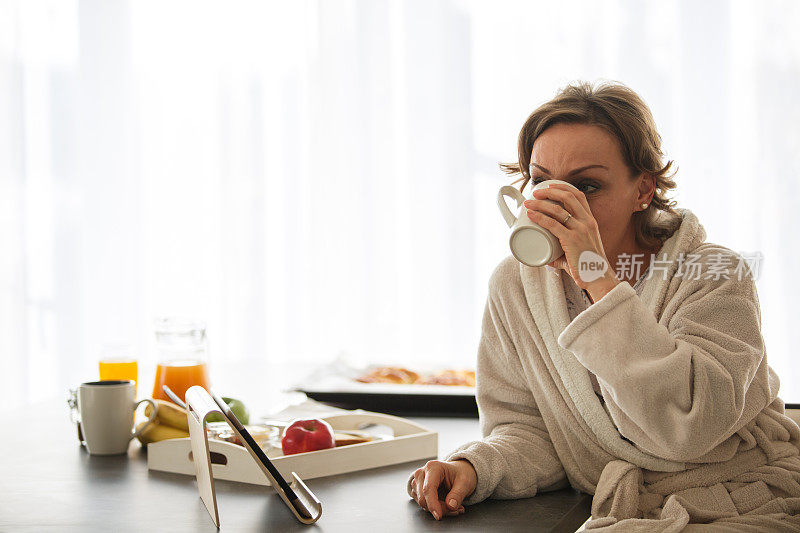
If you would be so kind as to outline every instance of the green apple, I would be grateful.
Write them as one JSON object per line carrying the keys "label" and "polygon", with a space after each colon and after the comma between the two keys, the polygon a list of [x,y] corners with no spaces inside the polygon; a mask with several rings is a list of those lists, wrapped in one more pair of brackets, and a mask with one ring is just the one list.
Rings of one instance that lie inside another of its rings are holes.
{"label": "green apple", "polygon": [[[229,407],[233,413],[243,425],[249,424],[249,411],[243,402],[237,399],[223,396],[221,398]],[[219,414],[213,413],[207,417],[207,422],[221,422],[225,419]]]}

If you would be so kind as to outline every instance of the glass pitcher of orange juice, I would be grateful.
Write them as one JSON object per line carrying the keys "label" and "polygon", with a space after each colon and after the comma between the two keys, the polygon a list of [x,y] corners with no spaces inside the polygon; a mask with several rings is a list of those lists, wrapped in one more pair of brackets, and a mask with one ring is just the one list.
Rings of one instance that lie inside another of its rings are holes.
{"label": "glass pitcher of orange juice", "polygon": [[157,340],[158,358],[153,394],[153,398],[169,400],[168,396],[164,393],[162,386],[167,385],[180,399],[185,399],[185,391],[192,386],[197,385],[209,389],[209,383],[206,356],[207,345],[204,321],[176,318],[162,318],[155,321],[155,332]]}

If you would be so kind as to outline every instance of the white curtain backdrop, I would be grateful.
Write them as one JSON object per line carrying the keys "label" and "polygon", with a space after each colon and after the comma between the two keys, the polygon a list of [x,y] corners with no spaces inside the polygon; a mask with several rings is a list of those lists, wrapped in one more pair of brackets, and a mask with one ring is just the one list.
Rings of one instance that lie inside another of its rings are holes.
{"label": "white curtain backdrop", "polygon": [[217,367],[257,361],[312,366],[344,353],[362,362],[463,366],[474,364],[489,275],[508,252],[507,229],[494,204],[497,188],[510,181],[496,163],[515,159],[517,131],[529,113],[571,80],[622,80],[651,105],[669,157],[679,164],[677,201],[698,214],[711,240],[741,252],[762,252],[758,283],[768,360],[781,376],[783,400],[800,403],[800,370],[795,305],[800,293],[794,274],[800,263],[795,230],[800,198],[800,3],[792,1],[607,1],[601,2],[335,1],[237,2],[82,0],[0,2],[0,388],[19,403],[63,394],[67,387],[94,377],[102,343],[131,342],[145,371],[155,358],[152,319],[165,315],[193,316],[208,321],[209,362]]}

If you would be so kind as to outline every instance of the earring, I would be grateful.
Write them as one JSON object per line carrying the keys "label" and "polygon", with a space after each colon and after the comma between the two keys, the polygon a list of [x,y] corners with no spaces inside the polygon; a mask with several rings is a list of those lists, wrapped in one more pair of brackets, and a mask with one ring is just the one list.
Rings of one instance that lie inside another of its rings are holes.
{"label": "earring", "polygon": [[642,203],[641,206],[642,209],[646,209],[648,206],[648,204],[646,203]]}

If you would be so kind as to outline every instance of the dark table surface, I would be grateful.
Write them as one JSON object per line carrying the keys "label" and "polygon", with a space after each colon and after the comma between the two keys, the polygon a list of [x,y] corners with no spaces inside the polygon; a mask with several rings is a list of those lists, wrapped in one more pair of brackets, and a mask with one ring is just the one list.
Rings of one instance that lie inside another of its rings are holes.
{"label": "dark table surface", "polygon": [[[117,531],[214,532],[215,528],[199,497],[194,477],[147,470],[146,451],[134,440],[126,456],[91,456],[78,444],[75,429],[69,420],[65,401],[53,401],[16,411],[5,420],[0,447],[3,468],[0,477],[0,531],[26,532]],[[222,531],[428,531],[438,530],[465,531],[574,531],[589,518],[591,496],[569,489],[540,494],[533,498],[517,500],[490,500],[467,508],[465,514],[436,521],[407,496],[405,486],[408,475],[426,461],[409,463],[336,476],[308,480],[309,487],[323,502],[323,516],[314,526],[305,526],[298,523],[276,494],[266,487],[216,480],[216,489]],[[440,456],[459,444],[480,437],[477,418],[414,418],[414,420],[438,432]]]}

